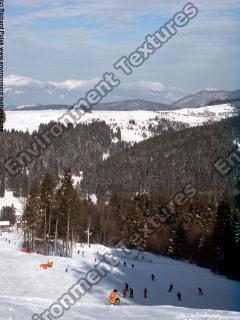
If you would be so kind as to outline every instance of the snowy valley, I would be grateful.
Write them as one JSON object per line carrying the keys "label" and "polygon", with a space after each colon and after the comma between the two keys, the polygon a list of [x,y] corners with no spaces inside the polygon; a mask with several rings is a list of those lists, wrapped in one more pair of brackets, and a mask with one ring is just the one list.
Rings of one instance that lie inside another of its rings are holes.
{"label": "snowy valley", "polygon": [[[90,123],[94,121],[104,121],[113,129],[120,128],[122,140],[128,142],[138,142],[153,136],[149,129],[149,126],[156,127],[159,120],[166,119],[172,122],[180,122],[188,126],[194,126],[201,125],[207,122],[212,122],[221,120],[234,115],[236,111],[234,107],[230,104],[222,104],[196,108],[185,108],[177,110],[161,111],[146,111],[142,110],[136,111],[97,111],[93,110],[92,113],[85,113],[78,123]],[[5,127],[8,131],[12,129],[32,132],[37,129],[41,123],[47,124],[51,121],[58,121],[67,110],[50,110],[22,111],[18,111],[7,111]]]}

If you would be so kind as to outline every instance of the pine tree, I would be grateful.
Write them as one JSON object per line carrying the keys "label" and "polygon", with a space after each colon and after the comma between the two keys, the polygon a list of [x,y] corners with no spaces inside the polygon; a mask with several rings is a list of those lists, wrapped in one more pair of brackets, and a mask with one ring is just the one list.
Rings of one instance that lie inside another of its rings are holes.
{"label": "pine tree", "polygon": [[44,177],[41,184],[40,190],[40,194],[42,210],[43,213],[41,222],[43,235],[43,250],[44,254],[49,254],[50,244],[51,229],[55,204],[55,184],[52,176],[48,173],[44,176]]}
{"label": "pine tree", "polygon": [[[233,250],[231,265],[231,269],[232,275],[238,279],[240,279],[240,264],[239,260],[240,252],[240,163],[238,162],[236,163],[235,174],[235,209],[233,221],[233,239],[234,243]],[[238,124],[236,130],[236,149],[239,155],[240,149],[240,124],[238,120]],[[239,114],[240,113],[240,109],[238,109]]]}
{"label": "pine tree", "polygon": [[27,200],[26,207],[23,215],[24,227],[24,238],[27,242],[27,249],[30,251],[35,251],[36,248],[35,243],[36,245],[36,236],[40,237],[41,223],[42,209],[40,195],[40,190],[38,186],[38,184],[34,183],[31,188],[29,196]]}
{"label": "pine tree", "polygon": [[57,192],[57,196],[58,206],[57,210],[59,211],[59,222],[63,222],[62,223],[64,227],[59,230],[59,234],[65,239],[65,247],[64,254],[67,258],[71,256],[70,243],[70,234],[74,235],[73,234],[73,227],[75,219],[77,215],[79,203],[77,197],[77,192],[73,186],[71,170],[70,169],[66,169],[62,178],[60,182],[60,186]]}
{"label": "pine tree", "polygon": [[171,232],[171,234],[169,242],[169,246],[167,252],[167,254],[171,257],[175,259],[183,259],[185,256],[186,235],[186,231],[184,226],[182,222],[181,222],[174,226]]}
{"label": "pine tree", "polygon": [[0,174],[0,197],[4,197],[5,193],[5,179],[4,175]]}
{"label": "pine tree", "polygon": [[237,208],[236,208],[233,225],[234,242],[232,259],[231,268],[232,274],[239,279],[240,279],[240,264],[239,260],[240,252],[240,210]]}
{"label": "pine tree", "polygon": [[238,209],[236,209],[234,221],[234,227],[233,225],[234,233],[234,247],[232,263],[232,267],[233,275],[240,279],[240,264],[239,260],[240,252],[240,210]]}
{"label": "pine tree", "polygon": [[176,233],[176,229],[177,228],[173,227],[170,234],[168,247],[167,251],[167,255],[171,257],[174,257],[174,251],[175,241]]}
{"label": "pine tree", "polygon": [[238,209],[236,209],[235,217],[234,222],[234,239],[235,245],[240,246],[240,210]]}
{"label": "pine tree", "polygon": [[232,215],[230,207],[227,199],[221,201],[218,207],[216,221],[213,235],[214,247],[215,254],[214,255],[215,259],[215,263],[214,268],[218,273],[223,273],[228,272],[231,262],[231,258],[233,251],[233,236]]}
{"label": "pine tree", "polygon": [[27,172],[25,167],[23,170],[23,173],[21,175],[21,180],[20,195],[23,197],[27,197],[28,195],[29,188],[28,185],[28,177]]}

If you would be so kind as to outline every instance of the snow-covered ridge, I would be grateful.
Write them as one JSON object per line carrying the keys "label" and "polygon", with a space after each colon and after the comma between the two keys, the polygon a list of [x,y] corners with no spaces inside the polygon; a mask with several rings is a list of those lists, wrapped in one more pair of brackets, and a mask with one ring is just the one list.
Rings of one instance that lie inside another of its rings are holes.
{"label": "snow-covered ridge", "polygon": [[[209,121],[217,121],[232,116],[234,113],[234,108],[229,104],[222,104],[220,105],[209,106],[197,108],[187,108],[178,110],[164,111],[160,111],[156,112],[152,111],[94,111],[91,113],[85,114],[79,122],[90,123],[95,120],[105,121],[113,129],[120,128],[123,140],[130,142],[138,142],[152,136],[152,133],[148,131],[148,126],[150,125],[157,126],[156,116],[158,119],[165,118],[174,121],[182,122],[190,125],[191,126],[201,125]],[[51,121],[56,121],[64,114],[65,110],[44,110],[42,111],[10,111],[6,112],[6,118],[5,129],[14,129],[32,132],[33,130],[37,130],[41,122],[47,124]],[[134,120],[134,125],[128,122]]]}

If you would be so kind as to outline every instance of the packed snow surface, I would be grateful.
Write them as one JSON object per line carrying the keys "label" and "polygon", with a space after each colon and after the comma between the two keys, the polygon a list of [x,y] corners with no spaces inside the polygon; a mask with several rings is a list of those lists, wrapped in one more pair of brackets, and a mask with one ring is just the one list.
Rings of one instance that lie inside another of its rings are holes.
{"label": "packed snow surface", "polygon": [[[176,121],[186,123],[192,126],[201,125],[208,121],[217,121],[230,116],[234,115],[234,108],[229,104],[223,104],[219,105],[209,106],[204,107],[166,111],[160,111],[156,112],[152,111],[95,111],[86,114],[78,121],[80,122],[89,123],[95,120],[104,121],[111,126],[112,129],[120,128],[122,137],[122,140],[129,142],[138,142],[151,136],[151,132],[149,132],[148,127],[150,124],[157,125],[156,117],[168,119],[172,121]],[[40,123],[48,123],[51,121],[58,121],[63,116],[66,111],[62,110],[27,111],[18,111],[6,111],[6,118],[5,129],[14,129],[32,132],[38,129]],[[135,125],[128,121],[135,120]]]}
{"label": "packed snow surface", "polygon": [[[208,270],[186,263],[155,255],[144,253],[136,260],[136,251],[128,255],[120,249],[112,249],[99,245],[91,245],[90,249],[86,244],[82,248],[79,243],[74,249],[73,258],[53,257],[48,257],[38,254],[21,253],[22,235],[14,233],[4,233],[0,241],[0,320],[30,320],[33,314],[40,314],[52,304],[58,300],[64,293],[89,271],[95,268],[106,252],[111,252],[118,259],[119,264],[110,272],[69,310],[65,311],[61,319],[75,320],[79,319],[94,320],[100,319],[105,320],[148,319],[155,320],[179,320],[240,319],[240,283],[229,280],[224,277],[213,274]],[[121,305],[112,307],[108,305],[108,296],[114,288],[118,289]],[[134,290],[134,300],[128,297],[124,299],[121,293],[126,281]],[[54,265],[52,269],[43,270],[38,267],[42,263],[46,263],[49,259],[53,259]],[[182,302],[177,301],[176,294],[180,290],[182,294]],[[144,300],[143,293],[145,286],[148,290],[148,298]],[[197,294],[197,287],[203,288],[203,297]],[[174,283],[174,290],[170,294],[168,290],[170,283]],[[151,273],[155,274],[155,281],[151,280]],[[65,271],[69,265],[69,272]],[[130,268],[133,263],[135,268]],[[126,266],[122,265],[125,260]]]}

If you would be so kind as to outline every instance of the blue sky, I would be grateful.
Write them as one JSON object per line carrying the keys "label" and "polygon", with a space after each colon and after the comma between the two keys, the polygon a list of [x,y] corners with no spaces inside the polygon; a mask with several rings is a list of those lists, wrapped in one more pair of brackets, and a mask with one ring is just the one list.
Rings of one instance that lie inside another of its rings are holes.
{"label": "blue sky", "polygon": [[[155,32],[188,2],[180,0],[75,0],[8,0],[5,5],[6,11],[5,72],[6,78],[13,74],[31,78],[42,81],[64,81],[68,79],[85,80],[100,78],[105,71],[111,71],[114,62],[123,55],[127,55],[144,40],[146,34]],[[165,87],[176,87],[188,92],[192,92],[207,88],[215,88],[233,90],[239,88],[240,68],[239,62],[240,50],[240,39],[239,35],[240,25],[240,0],[197,0],[193,2],[199,9],[199,15],[162,49],[153,56],[140,68],[136,69],[132,76],[127,79],[128,82],[145,81],[162,83]]]}

